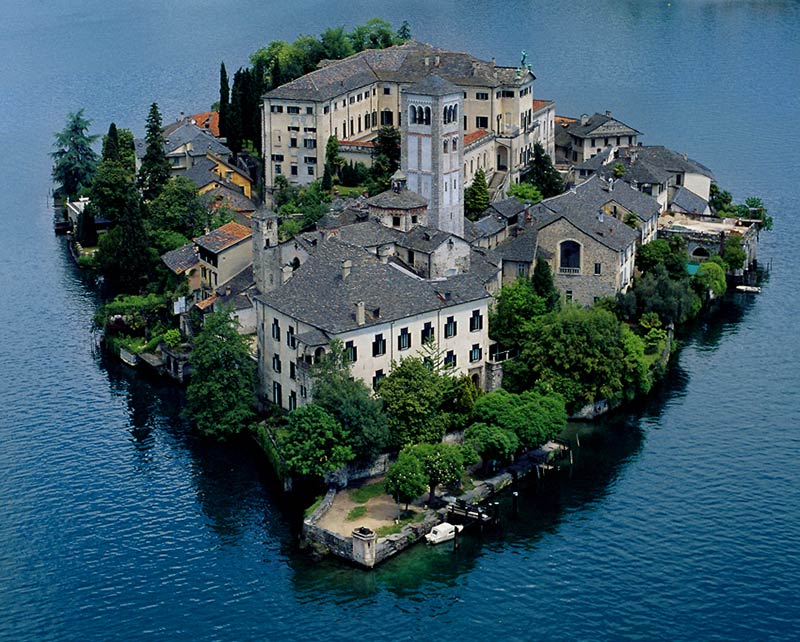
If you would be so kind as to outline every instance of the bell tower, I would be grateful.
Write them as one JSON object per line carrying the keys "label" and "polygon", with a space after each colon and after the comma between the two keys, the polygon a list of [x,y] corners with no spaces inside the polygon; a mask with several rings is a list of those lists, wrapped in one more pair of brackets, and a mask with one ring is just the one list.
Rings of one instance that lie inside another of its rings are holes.
{"label": "bell tower", "polygon": [[280,261],[278,247],[278,218],[276,214],[268,210],[258,210],[252,215],[253,236],[253,273],[257,289],[262,293],[268,292],[281,283],[280,278],[277,276],[280,266],[276,264]]}
{"label": "bell tower", "polygon": [[463,114],[463,92],[457,86],[434,74],[428,76],[420,82],[403,89],[401,94],[402,122],[401,166],[406,174],[408,188],[429,200],[428,217],[429,226],[463,237],[464,232],[464,216],[462,171],[463,165],[463,140],[461,123]]}

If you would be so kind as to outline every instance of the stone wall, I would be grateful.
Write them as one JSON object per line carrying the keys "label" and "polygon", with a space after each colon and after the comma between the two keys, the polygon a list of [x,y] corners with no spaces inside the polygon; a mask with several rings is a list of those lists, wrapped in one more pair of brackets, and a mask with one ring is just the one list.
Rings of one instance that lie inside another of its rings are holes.
{"label": "stone wall", "polygon": [[371,478],[385,474],[393,460],[396,456],[388,454],[383,454],[370,464],[366,466],[355,464],[350,464],[344,467],[326,474],[325,481],[327,484],[342,488],[346,487],[349,483],[353,481]]}

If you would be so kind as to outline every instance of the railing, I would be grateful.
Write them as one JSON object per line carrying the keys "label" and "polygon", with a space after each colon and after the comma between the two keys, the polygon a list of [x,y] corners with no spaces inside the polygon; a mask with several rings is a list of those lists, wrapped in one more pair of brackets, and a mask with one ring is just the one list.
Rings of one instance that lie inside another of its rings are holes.
{"label": "railing", "polygon": [[558,274],[572,275],[576,275],[580,274],[580,267],[559,267]]}

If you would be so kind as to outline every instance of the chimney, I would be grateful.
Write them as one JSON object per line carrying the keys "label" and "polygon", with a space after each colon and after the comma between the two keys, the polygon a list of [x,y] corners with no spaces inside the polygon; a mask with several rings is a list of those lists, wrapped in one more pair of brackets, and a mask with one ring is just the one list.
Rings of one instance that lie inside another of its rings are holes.
{"label": "chimney", "polygon": [[598,211],[597,215],[597,219],[599,223],[603,223],[604,221],[604,212],[601,207]]}
{"label": "chimney", "polygon": [[587,114],[582,114],[580,118],[580,123],[583,127],[584,126],[588,123],[589,117]]}
{"label": "chimney", "polygon": [[430,59],[427,55],[424,59],[424,63],[425,67],[431,66],[430,65]]}
{"label": "chimney", "polygon": [[352,261],[348,259],[342,262],[342,280],[346,280],[350,275],[352,267]]}
{"label": "chimney", "polygon": [[281,268],[281,285],[287,282],[291,276],[293,271],[292,267],[290,265],[286,265]]}
{"label": "chimney", "polygon": [[434,58],[434,66],[438,67],[440,64],[440,57],[441,56],[437,55]]}
{"label": "chimney", "polygon": [[612,112],[609,110],[608,109],[605,113],[606,117],[611,117]]}
{"label": "chimney", "polygon": [[496,65],[496,58],[494,57],[492,57],[491,60],[492,67],[495,67]]}
{"label": "chimney", "polygon": [[228,297],[231,295],[231,289],[230,285],[227,285],[225,289],[225,296]]}
{"label": "chimney", "polygon": [[358,326],[364,326],[366,318],[365,311],[365,303],[362,301],[360,301],[355,304],[355,318]]}

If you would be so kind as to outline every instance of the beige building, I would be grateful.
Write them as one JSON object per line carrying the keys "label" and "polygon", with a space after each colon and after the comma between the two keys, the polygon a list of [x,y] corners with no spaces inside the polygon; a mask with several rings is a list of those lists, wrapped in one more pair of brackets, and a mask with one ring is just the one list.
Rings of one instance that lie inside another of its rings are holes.
{"label": "beige building", "polygon": [[[553,110],[532,99],[534,76],[527,68],[498,66],[494,61],[484,61],[462,52],[447,51],[416,41],[382,50],[366,50],[339,61],[330,61],[326,66],[271,91],[263,96],[263,147],[265,158],[265,183],[268,190],[275,184],[275,178],[282,174],[293,184],[307,184],[322,175],[327,139],[333,135],[338,137],[350,158],[361,150],[369,151],[368,144],[382,125],[401,126],[406,117],[401,105],[401,90],[434,74],[459,88],[463,105],[457,116],[460,133],[467,136],[480,129],[492,135],[483,137],[479,158],[489,178],[499,186],[518,179],[520,171],[531,156],[535,141],[545,140],[546,150],[553,148]],[[472,179],[465,168],[461,188]],[[476,170],[476,158],[465,157],[465,167],[471,162]]]}
{"label": "beige building", "polygon": [[222,286],[248,267],[252,265],[253,259],[252,234],[250,228],[235,222],[230,222],[200,237],[195,238],[194,242],[198,249],[198,255],[202,289],[204,297],[214,293],[218,287]]}

